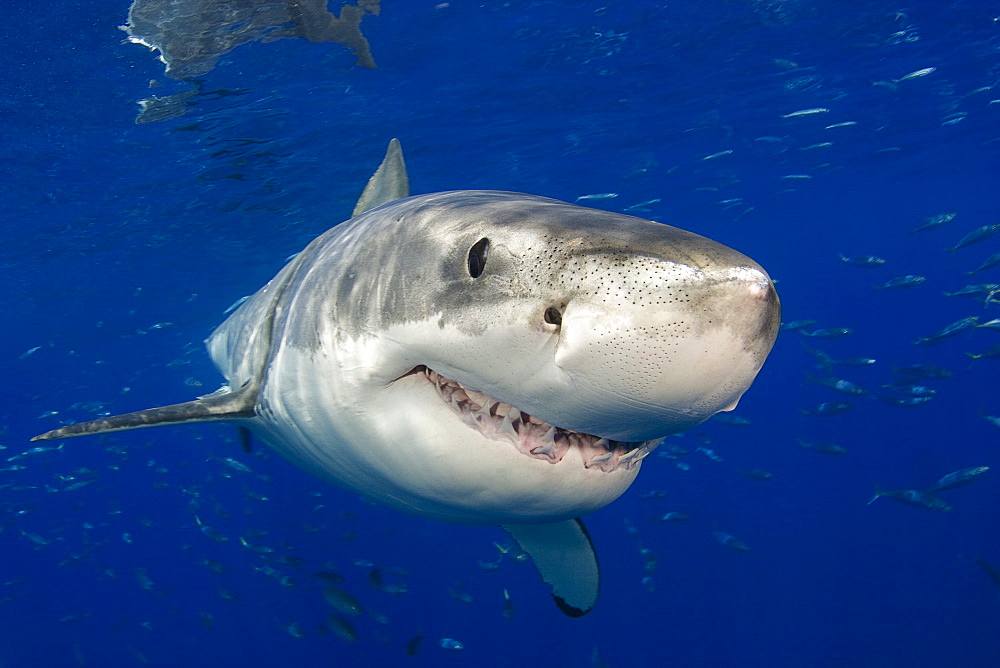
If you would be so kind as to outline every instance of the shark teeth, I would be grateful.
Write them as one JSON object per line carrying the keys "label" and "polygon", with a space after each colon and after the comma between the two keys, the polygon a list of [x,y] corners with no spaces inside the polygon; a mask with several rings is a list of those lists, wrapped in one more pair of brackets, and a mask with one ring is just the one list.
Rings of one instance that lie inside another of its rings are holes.
{"label": "shark teeth", "polygon": [[500,422],[500,426],[496,431],[496,435],[498,436],[510,438],[515,444],[519,444],[520,437],[513,425],[509,415],[505,415]]}
{"label": "shark teeth", "polygon": [[640,442],[614,441],[587,434],[566,430],[547,423],[523,411],[444,377],[429,368],[421,366],[414,369],[414,373],[421,373],[431,382],[444,402],[468,425],[490,439],[509,441],[519,451],[527,456],[554,464],[562,460],[571,447],[579,449],[585,468],[609,473],[620,468],[631,470],[661,443],[663,438]]}

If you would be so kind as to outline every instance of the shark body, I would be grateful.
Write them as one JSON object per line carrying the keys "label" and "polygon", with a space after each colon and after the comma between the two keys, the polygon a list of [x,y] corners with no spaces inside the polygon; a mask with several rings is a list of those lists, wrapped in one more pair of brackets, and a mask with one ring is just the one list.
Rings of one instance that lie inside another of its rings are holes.
{"label": "shark body", "polygon": [[503,525],[530,555],[564,613],[585,614],[596,603],[599,579],[596,554],[579,517],[608,504],[630,487],[646,457],[667,435],[688,429],[735,405],[753,381],[775,341],[781,312],[773,282],[759,265],[736,251],[701,236],[659,223],[525,194],[493,191],[456,191],[411,197],[401,151],[394,139],[382,165],[367,186],[351,219],[319,236],[222,324],[207,341],[209,353],[228,383],[218,392],[189,402],[66,426],[33,439],[43,440],[182,422],[221,420],[245,427],[310,473],[401,510],[449,522]]}

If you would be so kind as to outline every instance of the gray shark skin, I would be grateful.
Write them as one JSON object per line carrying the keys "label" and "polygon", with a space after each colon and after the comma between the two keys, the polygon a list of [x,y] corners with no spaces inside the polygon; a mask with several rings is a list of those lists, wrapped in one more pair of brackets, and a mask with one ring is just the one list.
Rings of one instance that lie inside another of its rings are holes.
{"label": "gray shark skin", "polygon": [[525,194],[490,191],[457,191],[405,197],[409,186],[396,140],[353,217],[316,238],[210,336],[207,349],[228,383],[221,391],[191,402],[71,425],[35,438],[41,440],[183,422],[220,420],[246,427],[293,462],[321,478],[404,511],[449,522],[503,525],[530,555],[563,611],[573,616],[588,612],[597,600],[597,558],[579,516],[608,505],[630,486],[646,457],[666,435],[686,430],[736,405],[764,363],[777,335],[781,308],[772,281],[758,264],[736,251],[698,235],[655,222]]}

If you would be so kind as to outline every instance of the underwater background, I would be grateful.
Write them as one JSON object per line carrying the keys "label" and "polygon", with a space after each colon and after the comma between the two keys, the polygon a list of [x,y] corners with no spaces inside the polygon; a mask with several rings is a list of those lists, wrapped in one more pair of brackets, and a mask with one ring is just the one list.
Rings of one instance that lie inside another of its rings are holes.
{"label": "underwater background", "polygon": [[[296,39],[247,41],[186,80],[172,79],[151,51],[126,41],[127,1],[5,2],[0,79],[0,212],[3,299],[0,320],[0,666],[330,666],[1000,666],[1000,336],[999,266],[977,269],[999,250],[1000,170],[1000,6],[990,2],[743,0],[675,2],[403,2],[365,3],[362,24],[375,69],[344,44]],[[345,219],[392,136],[401,140],[414,193],[462,189],[516,190],[645,217],[703,234],[752,256],[776,279],[783,306],[785,328],[761,374],[732,415],[666,440],[622,498],[585,519],[602,563],[602,600],[586,618],[566,619],[500,528],[452,526],[396,513],[316,480],[259,444],[246,455],[232,426],[192,425],[32,445],[30,437],[72,421],[188,400],[222,383],[201,344],[236,300],[257,290],[314,237]],[[947,473],[981,465],[993,468],[971,484],[939,492],[948,512],[872,497],[879,490],[926,490]],[[166,112],[136,122],[139,99]]]}

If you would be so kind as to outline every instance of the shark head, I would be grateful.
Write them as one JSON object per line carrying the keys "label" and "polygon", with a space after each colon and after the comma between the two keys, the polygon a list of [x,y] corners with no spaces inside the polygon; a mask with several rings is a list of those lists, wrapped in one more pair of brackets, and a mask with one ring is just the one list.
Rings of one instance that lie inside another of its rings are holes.
{"label": "shark head", "polygon": [[[759,265],[742,254],[704,237],[659,223],[529,195],[491,191],[459,191],[409,197],[397,143],[356,207],[356,215],[317,238],[222,324],[207,342],[211,357],[229,383],[222,391],[194,401],[65,427],[36,438],[45,439],[195,420],[227,420],[250,428],[279,452],[319,477],[405,511],[450,522],[505,525],[541,565],[549,556],[549,582],[561,578],[566,554],[593,554],[584,531],[570,520],[616,500],[634,480],[644,459],[665,436],[688,429],[735,405],[757,375],[776,338],[781,313],[773,282]],[[587,610],[596,598],[596,559],[592,576],[577,577],[566,598],[584,601],[572,609]],[[549,535],[522,527],[540,524],[561,527]],[[551,535],[565,545],[553,551]]]}
{"label": "shark head", "polygon": [[449,521],[489,524],[566,519],[600,508],[619,496],[635,478],[642,458],[665,436],[697,425],[721,410],[731,410],[757,374],[775,338],[780,313],[773,284],[761,268],[742,254],[702,237],[658,223],[528,195],[485,191],[461,191],[411,197],[369,211],[317,238],[278,278],[283,293],[275,305],[270,290],[244,305],[209,341],[212,357],[235,388],[252,380],[253,371],[242,353],[264,316],[276,310],[257,411],[266,439],[308,470],[408,511]]}

